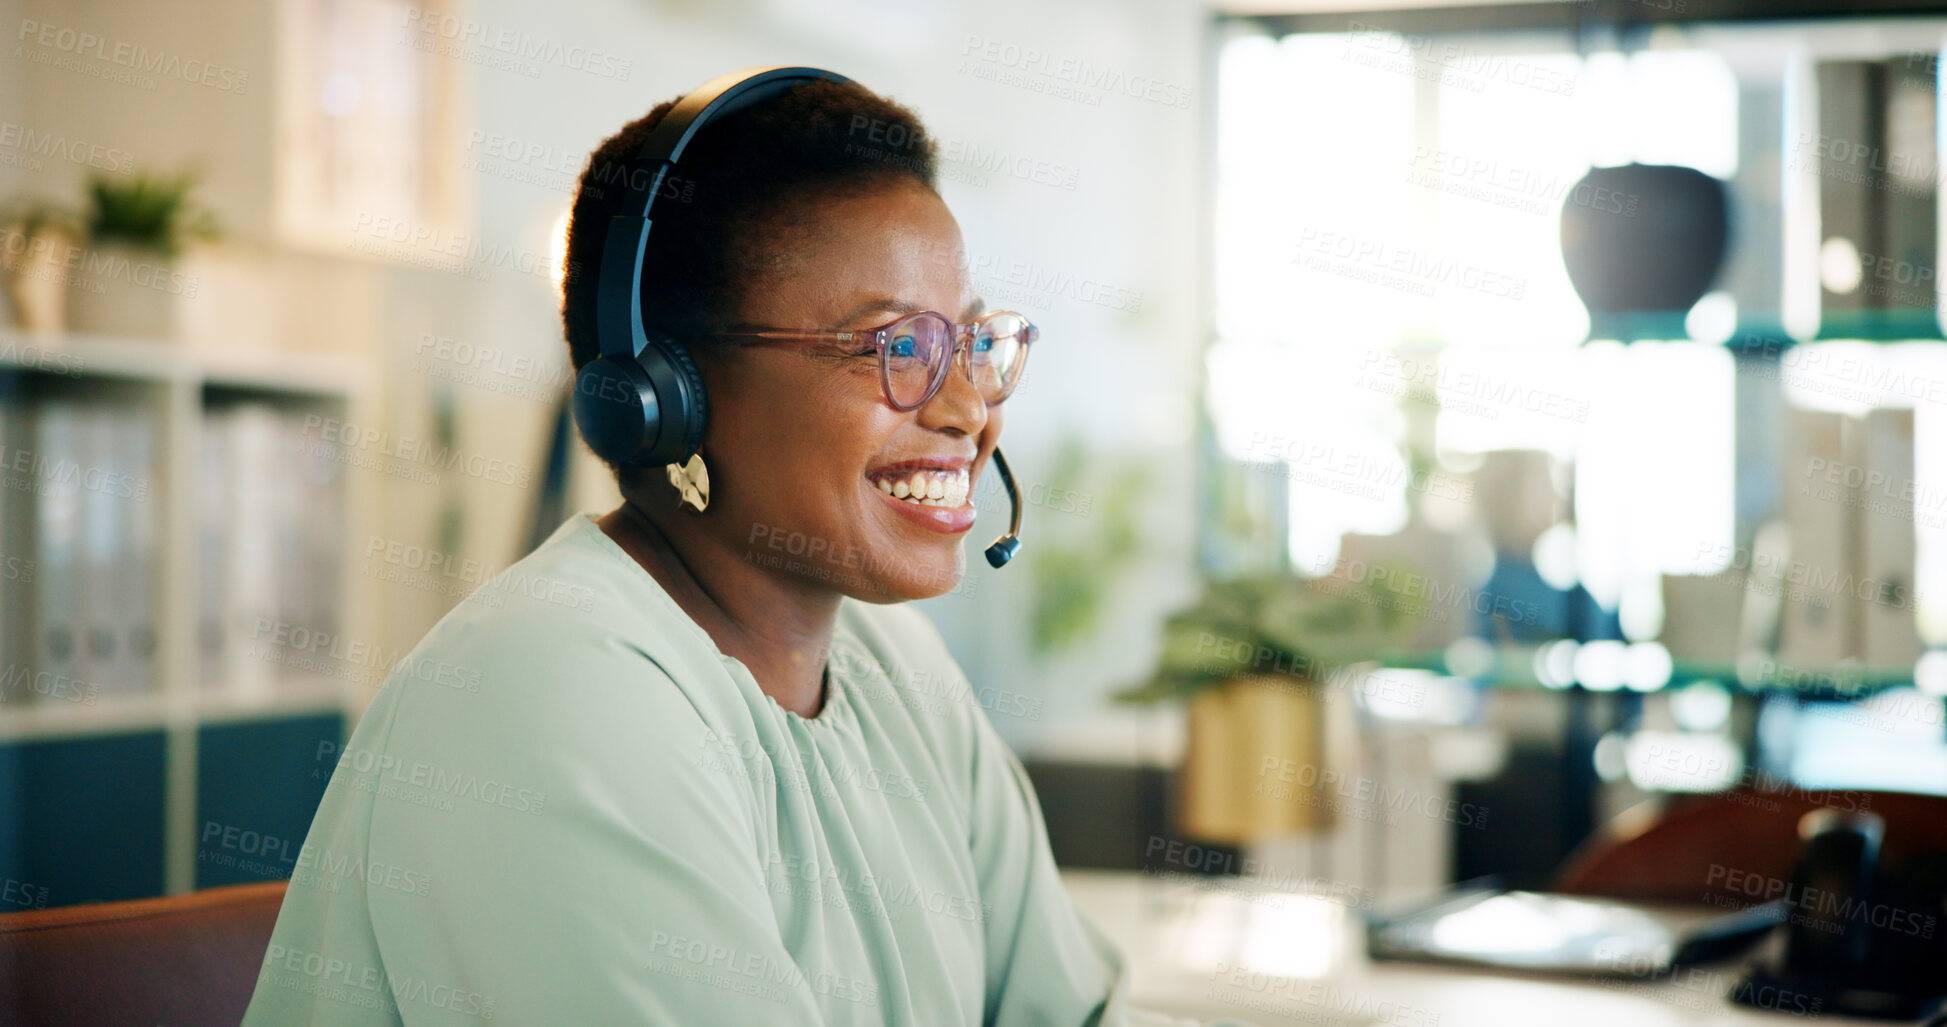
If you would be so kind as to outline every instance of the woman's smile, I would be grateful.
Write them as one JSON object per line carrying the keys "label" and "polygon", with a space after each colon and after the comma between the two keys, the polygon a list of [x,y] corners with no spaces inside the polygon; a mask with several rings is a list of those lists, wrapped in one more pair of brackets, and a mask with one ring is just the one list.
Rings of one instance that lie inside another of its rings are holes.
{"label": "woman's smile", "polygon": [[972,458],[963,456],[914,459],[881,465],[865,472],[865,487],[879,495],[881,501],[897,509],[898,513],[912,522],[933,531],[950,534],[965,533],[975,521],[976,511],[970,500]]}

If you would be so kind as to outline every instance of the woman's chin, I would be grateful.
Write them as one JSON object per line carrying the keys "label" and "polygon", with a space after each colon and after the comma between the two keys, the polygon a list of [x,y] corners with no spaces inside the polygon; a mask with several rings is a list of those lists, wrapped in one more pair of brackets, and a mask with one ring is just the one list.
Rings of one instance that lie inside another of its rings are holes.
{"label": "woman's chin", "polygon": [[946,547],[932,546],[928,549],[948,548],[946,552],[926,554],[925,558],[915,558],[903,561],[901,567],[871,567],[875,573],[862,576],[862,589],[847,591],[853,598],[872,603],[893,603],[931,598],[960,590],[965,576],[964,549],[956,538]]}

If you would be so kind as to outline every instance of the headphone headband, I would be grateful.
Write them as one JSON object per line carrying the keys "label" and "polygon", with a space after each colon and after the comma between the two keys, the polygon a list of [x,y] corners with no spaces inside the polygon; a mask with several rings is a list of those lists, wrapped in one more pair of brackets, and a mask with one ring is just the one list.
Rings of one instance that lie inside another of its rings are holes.
{"label": "headphone headband", "polygon": [[[681,98],[653,128],[634,159],[639,165],[674,164],[697,132],[711,120],[748,107],[799,83],[814,81],[851,82],[848,78],[827,70],[807,67],[774,66],[746,69],[719,76]],[[646,191],[648,199],[653,199],[655,191],[653,182]]]}
{"label": "headphone headband", "polygon": [[745,69],[719,76],[681,98],[654,127],[633,160],[627,174],[618,176],[628,187],[620,208],[641,213],[613,214],[605,235],[597,288],[597,340],[603,356],[639,358],[646,341],[640,306],[641,278],[651,223],[650,213],[664,181],[696,134],[711,120],[742,109],[800,83],[812,81],[851,82],[846,77],[824,69],[788,66]]}

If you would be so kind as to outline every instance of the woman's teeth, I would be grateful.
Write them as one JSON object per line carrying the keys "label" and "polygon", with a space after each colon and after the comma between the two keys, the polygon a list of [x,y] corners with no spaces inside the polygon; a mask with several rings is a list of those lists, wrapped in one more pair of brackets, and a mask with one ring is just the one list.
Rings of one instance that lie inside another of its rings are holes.
{"label": "woman's teeth", "polygon": [[970,475],[967,469],[955,471],[918,471],[906,476],[890,477],[878,477],[875,481],[880,490],[904,501],[921,505],[957,508],[966,502],[970,489]]}

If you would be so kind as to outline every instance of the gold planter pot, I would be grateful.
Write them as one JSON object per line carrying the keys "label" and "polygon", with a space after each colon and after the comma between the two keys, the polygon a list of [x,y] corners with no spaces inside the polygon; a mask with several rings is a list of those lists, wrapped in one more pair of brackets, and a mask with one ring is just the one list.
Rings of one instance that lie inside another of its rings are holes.
{"label": "gold planter pot", "polygon": [[1178,828],[1187,838],[1240,845],[1268,838],[1329,830],[1335,821],[1322,780],[1327,768],[1324,686],[1312,680],[1285,675],[1240,676],[1195,694],[1188,703],[1188,734],[1177,808]]}

